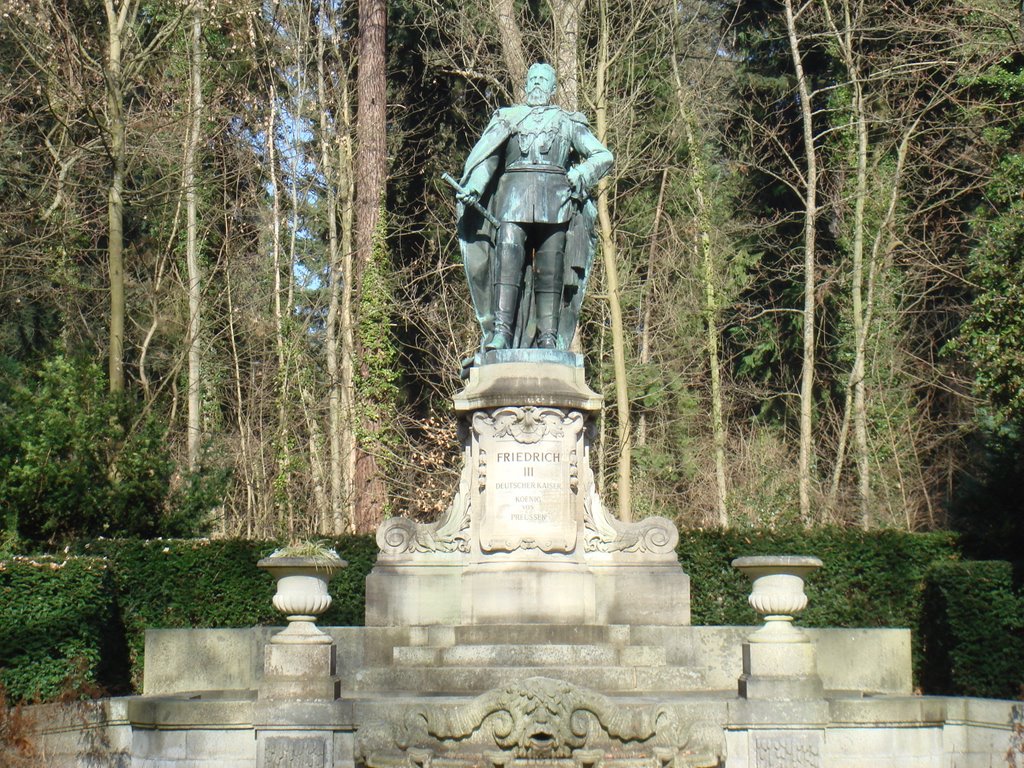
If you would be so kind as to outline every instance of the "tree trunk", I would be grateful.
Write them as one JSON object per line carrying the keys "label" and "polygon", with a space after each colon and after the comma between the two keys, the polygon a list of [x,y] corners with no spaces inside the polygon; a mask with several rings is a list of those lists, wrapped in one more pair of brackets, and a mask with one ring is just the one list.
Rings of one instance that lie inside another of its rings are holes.
{"label": "tree trunk", "polygon": [[867,165],[868,137],[861,82],[856,72],[851,72],[854,96],[853,103],[857,132],[857,177],[855,197],[853,253],[852,296],[853,327],[856,346],[853,374],[853,415],[859,486],[859,497],[862,528],[867,529],[870,525],[870,499],[871,493],[869,448],[867,433],[867,418],[865,388],[865,370],[864,347],[862,340],[866,339],[864,299],[864,242],[865,208],[867,196]]}
{"label": "tree trunk", "polygon": [[[326,350],[329,385],[330,483],[331,528],[334,535],[341,535],[350,529],[352,522],[353,481],[355,470],[355,430],[353,400],[353,360],[354,352],[352,304],[353,291],[352,280],[353,165],[349,71],[336,72],[338,92],[332,96],[325,67],[326,42],[330,38],[337,62],[343,61],[329,3],[321,1],[321,26],[318,38],[318,89],[320,100],[321,159],[325,181],[328,226],[329,282],[329,304],[326,334]],[[333,124],[329,119],[328,104],[333,102],[335,112]]]}
{"label": "tree trunk", "polygon": [[729,525],[727,479],[725,456],[725,434],[721,386],[721,367],[719,353],[718,309],[716,291],[716,275],[710,235],[711,227],[710,212],[703,195],[707,176],[705,163],[696,139],[695,120],[688,106],[676,56],[673,51],[672,65],[676,97],[687,147],[691,184],[694,200],[694,216],[698,255],[702,264],[705,299],[704,309],[709,370],[710,374],[713,446],[715,455],[716,507],[719,525],[724,528]]}
{"label": "tree trunk", "polygon": [[[626,353],[618,279],[616,242],[609,206],[610,181],[606,175],[598,183],[598,210],[601,245],[612,336],[618,430],[618,483],[617,494],[619,519],[625,522],[632,521],[631,502],[631,439],[630,412],[625,361]],[[600,7],[600,25],[598,58],[596,74],[596,132],[598,140],[606,145],[608,128],[607,81],[609,61],[609,33],[607,11],[607,0],[602,0]]]}
{"label": "tree trunk", "polygon": [[341,263],[339,249],[337,175],[334,170],[333,157],[337,128],[332,128],[329,118],[325,70],[325,39],[330,18],[328,3],[320,0],[317,42],[317,87],[319,106],[321,169],[324,179],[328,240],[329,304],[325,333],[326,360],[328,379],[328,389],[330,456],[330,512],[331,532],[335,535],[343,535],[345,526],[343,505],[345,497],[344,475],[341,449],[342,441],[341,382],[339,372],[339,322],[341,287]]}
{"label": "tree trunk", "polygon": [[800,517],[806,523],[811,523],[811,501],[813,418],[813,392],[815,357],[816,224],[817,212],[816,194],[817,188],[817,155],[812,118],[811,94],[803,68],[800,40],[796,29],[797,15],[793,10],[793,0],[785,0],[786,23],[792,61],[796,75],[803,131],[805,165],[803,171],[804,220],[803,224],[804,254],[803,356],[800,393],[799,484]]}
{"label": "tree trunk", "polygon": [[[256,521],[256,492],[252,478],[251,460],[248,439],[249,429],[243,417],[247,411],[243,400],[240,358],[236,340],[235,311],[231,289],[232,277],[229,257],[226,261],[225,272],[225,286],[227,306],[228,339],[230,343],[236,405],[235,410],[241,456],[240,460],[246,497],[245,528],[247,537],[252,535]],[[227,533],[226,529],[221,532]]]}
{"label": "tree trunk", "polygon": [[[354,258],[355,163],[353,145],[353,122],[349,71],[345,71],[340,83],[340,103],[337,107],[340,124],[336,134],[337,203],[341,219],[339,247],[340,265],[340,303],[338,320],[340,341],[338,380],[339,454],[344,487],[343,495],[344,511],[342,517],[335,517],[335,529],[339,534],[347,531],[354,532],[354,487],[357,453],[355,399],[355,373]],[[331,41],[336,61],[343,61],[338,35],[331,35]],[[333,283],[332,290],[337,288],[339,284]]]}
{"label": "tree trunk", "polygon": [[273,503],[279,515],[278,523],[283,523],[290,537],[294,534],[294,516],[290,484],[291,451],[286,408],[287,382],[287,360],[284,329],[284,308],[282,302],[282,281],[281,224],[282,216],[278,175],[277,143],[276,139],[278,100],[276,84],[276,72],[271,68],[268,72],[268,95],[269,99],[266,135],[268,185],[271,198],[271,245],[273,276],[273,301],[275,325],[275,344],[277,360],[276,396],[277,406],[277,426],[274,491]]}
{"label": "tree trunk", "polygon": [[104,70],[107,113],[106,117],[111,173],[108,189],[108,268],[110,303],[108,360],[109,388],[110,393],[119,393],[125,389],[124,358],[125,297],[124,290],[123,238],[124,205],[123,198],[126,161],[126,132],[123,97],[122,66],[122,36],[129,4],[124,1],[119,9],[115,9],[114,0],[105,0],[104,4],[107,20],[107,57]]}
{"label": "tree trunk", "polygon": [[355,408],[355,365],[356,359],[354,302],[355,294],[354,231],[355,181],[351,107],[349,83],[346,79],[343,92],[343,111],[346,127],[338,148],[339,186],[341,213],[341,278],[342,284],[340,322],[341,348],[340,373],[341,457],[346,486],[345,497],[347,525],[350,532],[354,532],[355,477],[357,456],[357,418]]}
{"label": "tree trunk", "polygon": [[554,64],[558,77],[558,90],[556,97],[563,108],[573,111],[577,110],[579,82],[578,43],[580,15],[586,0],[550,0],[553,30]]}
{"label": "tree trunk", "polygon": [[704,165],[694,142],[694,131],[688,121],[684,128],[689,146],[690,166],[693,193],[695,198],[696,238],[702,267],[705,297],[704,309],[709,370],[710,374],[713,446],[715,455],[716,501],[718,524],[724,528],[729,524],[725,458],[725,432],[723,414],[721,386],[721,371],[718,342],[718,311],[715,284],[716,279],[710,235],[710,218],[703,193],[703,188],[706,177]]}
{"label": "tree trunk", "polygon": [[[656,257],[659,241],[661,219],[664,213],[664,203],[668,177],[668,166],[662,172],[648,252],[646,275],[640,301],[643,309],[643,315],[638,356],[641,366],[647,366],[651,360],[651,325],[653,318],[653,300]],[[645,410],[641,410],[638,419],[636,434],[636,446],[645,446],[647,437],[647,418]]]}
{"label": "tree trunk", "polygon": [[514,0],[490,0],[490,9],[498,27],[503,57],[511,81],[513,101],[520,102],[525,98],[525,81],[528,69],[526,54],[515,10]]}
{"label": "tree trunk", "polygon": [[[364,269],[372,258],[375,242],[379,242],[380,211],[385,199],[387,161],[386,126],[386,0],[359,0],[359,53],[357,89],[356,212],[356,255],[353,283],[360,286]],[[380,520],[386,500],[384,483],[375,455],[360,449],[356,458],[354,490],[355,494],[353,515],[357,531],[371,531]],[[362,424],[365,434],[376,434],[379,424]]]}
{"label": "tree trunk", "polygon": [[306,427],[309,456],[309,480],[312,486],[312,502],[307,523],[308,530],[323,534],[329,533],[327,524],[330,511],[330,499],[328,494],[327,475],[322,449],[324,439],[321,426],[317,418],[317,405],[306,384],[300,381],[297,386]]}
{"label": "tree trunk", "polygon": [[198,250],[198,236],[196,178],[197,157],[200,143],[202,105],[202,82],[201,77],[202,55],[202,32],[200,11],[196,8],[193,12],[191,39],[190,117],[186,150],[184,161],[184,182],[186,202],[186,258],[188,278],[188,303],[189,311],[188,334],[187,457],[189,470],[194,472],[199,468],[201,443],[201,358],[200,339],[201,279]]}

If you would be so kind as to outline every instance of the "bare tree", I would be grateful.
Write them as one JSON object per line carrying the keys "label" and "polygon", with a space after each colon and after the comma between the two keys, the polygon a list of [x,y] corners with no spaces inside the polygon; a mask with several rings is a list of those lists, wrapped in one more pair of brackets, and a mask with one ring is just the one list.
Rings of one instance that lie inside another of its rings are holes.
{"label": "bare tree", "polygon": [[[356,133],[357,141],[355,160],[356,191],[355,210],[355,263],[352,276],[355,285],[360,286],[376,247],[385,247],[381,210],[384,203],[388,165],[386,137],[387,113],[386,47],[386,0],[359,0],[359,17]],[[357,531],[373,530],[382,517],[386,501],[386,489],[376,455],[362,446],[358,449],[355,469],[353,523]],[[374,434],[380,428],[380,424],[368,423],[362,427],[369,434]]]}
{"label": "bare tree", "polygon": [[[346,532],[353,518],[352,509],[356,453],[356,433],[353,374],[354,342],[353,331],[352,234],[354,186],[349,64],[345,59],[339,41],[342,37],[333,3],[320,0],[318,11],[317,54],[317,83],[320,159],[326,205],[328,260],[329,301],[325,332],[325,344],[329,399],[331,531],[337,536]],[[335,64],[328,74],[328,55]]]}
{"label": "bare tree", "polygon": [[197,206],[197,177],[198,153],[201,137],[203,97],[202,90],[202,25],[201,12],[197,7],[192,14],[190,45],[190,116],[184,160],[183,179],[186,201],[186,257],[188,277],[188,294],[189,316],[187,341],[188,345],[188,376],[187,459],[190,470],[196,471],[199,465],[202,435],[201,414],[201,397],[202,389],[200,331],[202,286],[199,262]]}
{"label": "bare tree", "polygon": [[110,392],[122,392],[125,386],[124,365],[125,303],[124,278],[124,187],[127,158],[125,82],[138,75],[141,69],[162,47],[166,41],[177,29],[191,9],[191,2],[185,4],[181,11],[159,27],[144,44],[139,43],[126,53],[126,44],[141,40],[136,28],[142,14],[142,3],[137,0],[104,0],[107,37],[106,55],[102,70],[106,93],[105,114],[102,123],[104,142],[110,162],[110,175],[108,189],[108,268],[110,297],[108,363]]}
{"label": "bare tree", "polygon": [[801,182],[800,192],[804,202],[803,221],[803,354],[800,390],[799,485],[800,515],[805,522],[812,521],[811,492],[813,465],[813,437],[816,283],[816,252],[818,168],[818,153],[813,118],[812,91],[804,71],[802,46],[802,34],[797,25],[800,17],[811,4],[806,4],[796,11],[792,0],[784,0],[786,27],[792,63],[796,77],[803,136],[803,166],[800,172]]}
{"label": "bare tree", "polygon": [[[632,443],[630,405],[626,369],[626,348],[618,274],[618,255],[609,203],[611,179],[606,175],[598,183],[598,213],[606,295],[611,323],[612,351],[615,380],[618,452],[617,459],[618,476],[617,489],[617,506],[619,518],[624,521],[632,521]],[[611,34],[607,0],[599,0],[599,37],[595,77],[595,125],[597,139],[603,143],[608,143],[608,77],[612,59],[609,39]]]}
{"label": "bare tree", "polygon": [[728,492],[725,449],[726,435],[723,417],[722,368],[719,351],[720,315],[717,294],[717,277],[711,239],[712,224],[709,206],[705,196],[705,187],[708,183],[706,163],[703,157],[703,148],[697,138],[696,120],[693,114],[692,97],[686,93],[680,74],[676,52],[673,50],[672,60],[676,97],[686,144],[693,204],[695,243],[701,265],[704,288],[704,316],[710,385],[712,436],[715,464],[716,501],[717,523],[724,528],[729,525]]}

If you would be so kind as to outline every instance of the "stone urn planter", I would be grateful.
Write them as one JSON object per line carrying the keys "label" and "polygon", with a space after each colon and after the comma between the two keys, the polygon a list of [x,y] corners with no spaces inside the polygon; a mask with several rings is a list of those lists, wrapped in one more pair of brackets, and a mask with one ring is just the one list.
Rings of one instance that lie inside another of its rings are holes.
{"label": "stone urn planter", "polygon": [[822,561],[816,557],[804,556],[750,556],[735,559],[731,564],[752,580],[752,591],[748,599],[749,604],[765,619],[765,624],[748,638],[749,642],[786,642],[791,643],[806,642],[806,635],[793,625],[794,616],[803,611],[807,604],[807,598],[804,592],[804,581],[807,575],[822,566]]}
{"label": "stone urn planter", "polygon": [[309,553],[308,547],[302,554],[292,554],[297,548],[286,548],[260,560],[257,564],[259,568],[268,572],[276,579],[277,589],[272,601],[274,607],[284,613],[289,623],[287,627],[273,637],[270,642],[276,644],[331,644],[331,638],[316,626],[315,620],[331,606],[332,599],[328,592],[327,585],[332,576],[347,566],[347,562],[339,557],[333,550],[325,549]]}

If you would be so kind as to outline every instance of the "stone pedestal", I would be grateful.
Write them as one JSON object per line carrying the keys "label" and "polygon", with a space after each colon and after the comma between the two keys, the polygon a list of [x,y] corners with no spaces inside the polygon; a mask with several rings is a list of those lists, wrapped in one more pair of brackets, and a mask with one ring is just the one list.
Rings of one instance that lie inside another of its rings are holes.
{"label": "stone pedestal", "polygon": [[534,350],[487,352],[483,364],[471,369],[468,384],[454,399],[463,434],[463,466],[459,489],[447,512],[435,523],[421,525],[399,517],[384,522],[378,530],[379,559],[367,582],[367,626],[453,624],[689,624],[689,582],[674,553],[679,534],[669,520],[653,517],[626,525],[604,513],[590,464],[590,431],[603,399],[585,384],[580,357],[571,353]]}
{"label": "stone pedestal", "polygon": [[793,625],[794,617],[806,607],[807,599],[804,590],[804,580],[808,574],[821,567],[822,561],[813,556],[778,556],[757,556],[737,558],[732,564],[752,579],[752,591],[748,601],[757,612],[765,616],[765,624],[751,635],[743,645],[743,672],[738,682],[738,694],[745,699],[798,700],[822,699],[823,685],[817,671],[816,650],[807,635]]}
{"label": "stone pedestal", "polygon": [[289,699],[333,701],[340,696],[340,682],[336,676],[336,648],[334,643],[324,644],[278,644],[271,642],[266,645],[264,651],[264,676],[258,692],[260,699]]}
{"label": "stone pedestal", "polygon": [[594,576],[585,565],[557,560],[550,562],[523,559],[473,564],[464,573],[462,621],[468,624],[598,624]]}
{"label": "stone pedestal", "polygon": [[806,639],[802,642],[791,643],[755,642],[748,641],[743,644],[743,672],[738,682],[738,692],[741,697],[751,699],[789,700],[820,699],[823,695],[822,680],[818,677],[815,647]]}

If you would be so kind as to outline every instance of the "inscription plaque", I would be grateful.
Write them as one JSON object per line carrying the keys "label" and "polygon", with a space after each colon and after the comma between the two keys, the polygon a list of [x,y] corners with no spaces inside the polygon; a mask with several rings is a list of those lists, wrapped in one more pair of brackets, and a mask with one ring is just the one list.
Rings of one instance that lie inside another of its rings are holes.
{"label": "inscription plaque", "polygon": [[821,735],[817,733],[805,733],[794,733],[754,734],[754,768],[821,768]]}
{"label": "inscription plaque", "polygon": [[578,494],[571,478],[576,455],[575,446],[582,427],[582,415],[551,408],[502,408],[490,414],[478,414],[473,420],[478,439],[477,460],[481,475],[480,547],[485,552],[538,549],[548,552],[572,552],[576,547]]}
{"label": "inscription plaque", "polygon": [[322,738],[315,738],[287,737],[268,737],[265,741],[261,768],[326,768],[326,744]]}

